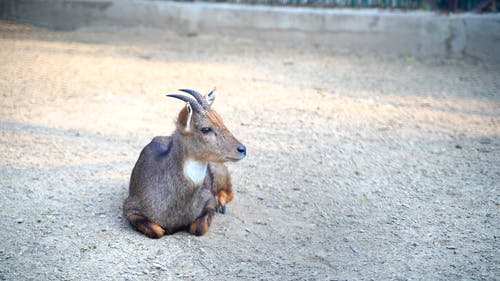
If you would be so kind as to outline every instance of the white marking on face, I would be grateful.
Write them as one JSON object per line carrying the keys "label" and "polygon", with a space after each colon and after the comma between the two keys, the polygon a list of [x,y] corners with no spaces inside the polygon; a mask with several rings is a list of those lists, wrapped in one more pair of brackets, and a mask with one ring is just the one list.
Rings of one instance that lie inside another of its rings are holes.
{"label": "white marking on face", "polygon": [[194,183],[198,185],[202,183],[204,181],[208,164],[207,162],[201,162],[193,160],[187,160],[185,161],[183,169],[184,175]]}

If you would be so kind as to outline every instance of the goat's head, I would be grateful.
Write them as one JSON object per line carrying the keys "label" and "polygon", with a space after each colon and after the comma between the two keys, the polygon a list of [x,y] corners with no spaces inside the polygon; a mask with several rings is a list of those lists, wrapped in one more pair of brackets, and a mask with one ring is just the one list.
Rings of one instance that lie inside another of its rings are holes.
{"label": "goat's head", "polygon": [[195,158],[195,160],[209,162],[216,162],[237,161],[243,159],[246,155],[246,147],[236,139],[224,124],[218,113],[210,108],[213,103],[215,98],[215,93],[212,91],[204,96],[194,90],[184,89],[179,89],[193,97],[175,94],[168,94],[167,96],[176,98],[186,102],[186,106],[179,112],[178,118],[176,124],[177,128],[183,137],[184,147],[189,151],[184,151],[191,157]]}

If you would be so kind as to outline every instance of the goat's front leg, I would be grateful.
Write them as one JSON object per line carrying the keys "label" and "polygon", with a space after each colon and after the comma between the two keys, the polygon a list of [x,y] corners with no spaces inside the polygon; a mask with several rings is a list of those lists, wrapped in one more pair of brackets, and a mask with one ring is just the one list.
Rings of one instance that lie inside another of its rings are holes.
{"label": "goat's front leg", "polygon": [[216,203],[214,199],[213,198],[209,200],[208,200],[205,205],[201,213],[196,220],[192,222],[189,229],[191,234],[198,236],[204,235],[207,232],[210,225],[215,212]]}
{"label": "goat's front leg", "polygon": [[226,214],[227,210],[226,204],[231,201],[234,195],[231,185],[225,187],[225,189],[219,189],[219,190],[215,196],[217,200],[217,205],[215,210],[220,213],[222,214]]}
{"label": "goat's front leg", "polygon": [[212,191],[217,201],[217,205],[215,210],[220,213],[225,214],[227,210],[226,205],[228,203],[233,199],[234,195],[231,180],[230,174],[227,168],[224,164],[217,163],[213,163],[210,168],[213,175],[213,184]]}

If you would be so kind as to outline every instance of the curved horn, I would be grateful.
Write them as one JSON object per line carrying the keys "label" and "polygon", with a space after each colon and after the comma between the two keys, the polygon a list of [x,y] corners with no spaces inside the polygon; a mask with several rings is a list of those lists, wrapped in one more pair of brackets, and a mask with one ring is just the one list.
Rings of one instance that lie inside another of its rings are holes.
{"label": "curved horn", "polygon": [[176,98],[189,103],[193,109],[197,112],[199,112],[203,111],[203,109],[201,105],[195,100],[189,97],[181,95],[175,94],[168,94],[165,96]]}
{"label": "curved horn", "polygon": [[189,94],[195,98],[202,107],[206,109],[209,108],[209,105],[205,99],[201,94],[196,91],[188,89],[180,89],[178,90]]}

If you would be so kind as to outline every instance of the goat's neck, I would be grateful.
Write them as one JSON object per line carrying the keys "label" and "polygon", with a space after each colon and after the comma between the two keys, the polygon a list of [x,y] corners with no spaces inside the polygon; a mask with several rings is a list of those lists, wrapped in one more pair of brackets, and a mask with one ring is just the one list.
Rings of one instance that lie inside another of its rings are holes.
{"label": "goat's neck", "polygon": [[182,162],[182,170],[184,177],[190,181],[195,185],[199,185],[203,183],[206,175],[208,164],[207,162],[199,161],[194,157],[190,154],[189,147],[185,147],[181,144],[185,144],[182,140],[183,137],[177,129],[174,133],[174,140],[179,146],[177,157],[176,157],[181,164]]}

